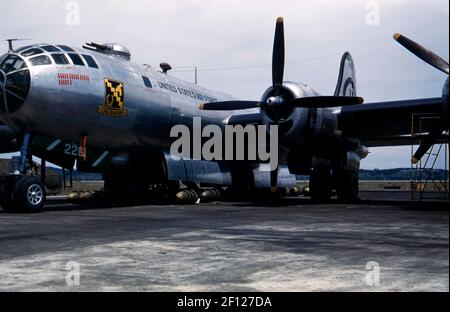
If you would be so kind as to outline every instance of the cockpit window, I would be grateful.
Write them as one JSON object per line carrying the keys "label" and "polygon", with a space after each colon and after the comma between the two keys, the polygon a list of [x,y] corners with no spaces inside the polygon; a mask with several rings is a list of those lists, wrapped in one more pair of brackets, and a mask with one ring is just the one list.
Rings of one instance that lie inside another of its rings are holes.
{"label": "cockpit window", "polygon": [[59,50],[57,47],[50,45],[46,45],[48,46],[42,46],[41,48],[46,51],[49,52],[60,52],[60,48]]}
{"label": "cockpit window", "polygon": [[12,113],[18,109],[24,102],[29,92],[30,86],[30,72],[24,60],[20,56],[8,54],[0,64],[0,80],[3,85],[0,89],[0,112],[6,113],[7,112]]}
{"label": "cockpit window", "polygon": [[83,54],[82,56],[83,56],[85,60],[89,67],[94,68],[98,68],[98,66],[96,62],[92,56]]}
{"label": "cockpit window", "polygon": [[150,79],[148,77],[142,76],[143,81],[146,87],[151,88],[152,88],[152,85]]}
{"label": "cockpit window", "polygon": [[29,90],[30,80],[30,75],[28,70],[23,70],[11,74],[9,75],[5,85],[7,91],[8,91],[13,94],[22,98],[26,98]]}
{"label": "cockpit window", "polygon": [[42,49],[36,48],[33,48],[29,49],[21,53],[24,57],[29,57],[35,55],[40,54],[44,52]]}
{"label": "cockpit window", "polygon": [[22,59],[17,56],[13,55],[10,55],[10,56],[3,60],[1,64],[0,65],[0,69],[6,74],[21,69],[26,68],[26,64],[25,63]]}
{"label": "cockpit window", "polygon": [[33,66],[49,65],[53,64],[52,63],[50,59],[47,55],[41,55],[30,59],[30,61]]}
{"label": "cockpit window", "polygon": [[69,62],[65,55],[63,54],[56,54],[56,53],[51,55],[56,64],[61,65],[69,64]]}
{"label": "cockpit window", "polygon": [[10,114],[11,113],[15,111],[20,108],[20,107],[24,102],[24,100],[12,94],[13,93],[6,92],[6,98],[8,106],[8,110]]}
{"label": "cockpit window", "polygon": [[80,56],[78,54],[70,53],[68,54],[70,58],[71,58],[74,65],[77,65],[84,66],[84,63]]}
{"label": "cockpit window", "polygon": [[75,52],[73,49],[65,45],[59,45],[57,46],[63,50],[63,51],[70,52]]}

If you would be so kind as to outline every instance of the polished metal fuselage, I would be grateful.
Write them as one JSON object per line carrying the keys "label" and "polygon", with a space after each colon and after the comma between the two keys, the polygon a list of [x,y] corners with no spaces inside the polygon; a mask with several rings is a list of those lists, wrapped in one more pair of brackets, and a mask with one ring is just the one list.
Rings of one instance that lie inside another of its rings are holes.
{"label": "polished metal fuselage", "polygon": [[[223,125],[230,112],[216,112],[200,111],[199,106],[203,101],[188,95],[174,92],[160,86],[166,84],[220,101],[233,99],[224,93],[210,91],[154,69],[118,58],[93,51],[74,49],[78,53],[91,55],[99,65],[98,69],[85,66],[69,65],[50,65],[32,66],[27,58],[24,58],[28,65],[31,77],[30,91],[23,106],[12,114],[0,115],[1,121],[17,131],[43,134],[71,142],[79,142],[81,135],[88,135],[89,145],[110,150],[117,150],[146,147],[159,148],[169,148],[169,136],[171,125],[184,124],[190,127],[194,116],[200,117],[205,124]],[[99,113],[98,107],[104,105],[106,93],[104,79],[109,79],[120,82],[124,85],[123,108],[127,110],[127,115],[122,117],[113,117]],[[152,89],[144,85],[142,76],[149,78],[152,84]],[[60,84],[60,78],[70,78],[70,84]],[[88,77],[88,79],[79,79],[79,77]]]}
{"label": "polished metal fuselage", "polygon": [[[119,57],[84,49],[71,48],[80,55],[89,55],[95,59],[99,68],[71,64],[58,65],[52,60],[53,64],[33,66],[29,57],[14,53],[24,59],[30,71],[30,87],[28,95],[20,108],[9,114],[0,114],[0,120],[19,135],[25,133],[38,134],[78,144],[83,136],[88,138],[87,146],[107,151],[112,155],[168,151],[174,139],[170,137],[170,130],[175,125],[185,125],[192,129],[193,125],[193,117],[201,117],[202,126],[214,124],[224,128],[230,116],[256,112],[262,114],[262,121],[266,122],[262,113],[258,109],[239,111],[206,111],[198,109],[202,102],[234,100],[232,96],[224,93],[212,91],[182,80],[144,65],[134,63]],[[108,95],[105,86],[105,79],[120,82],[123,86],[123,108],[127,113],[118,117],[102,114],[99,108],[105,105]],[[308,109],[296,108],[290,118],[295,122],[293,127],[289,132],[284,134],[285,141],[293,140],[297,149],[312,144],[301,135],[308,126],[307,121]],[[286,87],[291,89],[295,97],[316,96],[317,92],[305,85],[286,82]],[[285,164],[287,150],[283,148],[279,157],[280,164]],[[142,78],[147,76],[153,87],[146,86]],[[41,44],[30,47],[41,47]],[[50,57],[50,53],[44,53]]]}

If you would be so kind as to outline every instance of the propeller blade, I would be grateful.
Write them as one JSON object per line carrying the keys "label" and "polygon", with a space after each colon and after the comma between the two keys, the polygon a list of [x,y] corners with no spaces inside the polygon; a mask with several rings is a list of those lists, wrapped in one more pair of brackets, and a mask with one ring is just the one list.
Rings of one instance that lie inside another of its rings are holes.
{"label": "propeller blade", "polygon": [[283,82],[284,69],[285,59],[285,53],[284,30],[284,21],[283,17],[278,17],[276,25],[273,50],[272,61],[272,83],[274,87],[280,87]]}
{"label": "propeller blade", "polygon": [[427,152],[438,140],[441,136],[443,131],[440,125],[439,125],[430,130],[430,132],[425,137],[414,154],[411,160],[412,163],[414,164],[418,163],[421,159]]}
{"label": "propeller blade", "polygon": [[277,184],[278,186],[278,165],[276,169],[271,171],[270,174],[270,183],[271,189],[270,187],[271,192],[275,193],[278,189]]}
{"label": "propeller blade", "polygon": [[202,110],[216,111],[219,110],[227,111],[232,110],[237,110],[250,109],[259,107],[259,102],[255,101],[222,101],[224,102],[219,102],[203,103],[199,105],[199,109]]}
{"label": "propeller blade", "polygon": [[364,99],[360,97],[338,96],[318,96],[314,97],[308,97],[300,98],[289,100],[288,104],[295,107],[316,108],[324,108],[345,106],[358,105],[363,103]]}
{"label": "propeller blade", "polygon": [[449,74],[449,64],[444,60],[433,52],[404,36],[398,33],[394,34],[394,39],[411,52],[418,57],[430,65],[438,69],[447,74]]}

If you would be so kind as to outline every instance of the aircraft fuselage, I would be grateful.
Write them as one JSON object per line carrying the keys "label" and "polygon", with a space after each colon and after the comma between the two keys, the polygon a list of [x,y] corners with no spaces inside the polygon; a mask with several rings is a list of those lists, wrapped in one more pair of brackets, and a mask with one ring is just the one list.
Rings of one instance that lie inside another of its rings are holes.
{"label": "aircraft fuselage", "polygon": [[[102,148],[115,149],[149,145],[157,147],[167,147],[170,128],[172,124],[181,124],[192,125],[192,116],[199,116],[207,123],[221,125],[230,112],[206,112],[198,109],[199,103],[233,99],[228,95],[208,90],[147,67],[92,51],[74,49],[77,55],[92,55],[99,68],[85,66],[71,64],[55,65],[51,56],[52,64],[33,66],[27,57],[17,54],[27,65],[30,75],[30,83],[29,92],[20,108],[11,113],[3,112],[0,116],[3,122],[14,129],[22,131],[37,132],[60,138],[66,141],[77,142],[82,134],[89,135],[89,144]],[[114,95],[108,87],[108,82],[121,84],[122,107],[107,109],[108,103]],[[151,87],[145,85],[144,78],[150,82]],[[44,52],[48,56],[53,53]]]}

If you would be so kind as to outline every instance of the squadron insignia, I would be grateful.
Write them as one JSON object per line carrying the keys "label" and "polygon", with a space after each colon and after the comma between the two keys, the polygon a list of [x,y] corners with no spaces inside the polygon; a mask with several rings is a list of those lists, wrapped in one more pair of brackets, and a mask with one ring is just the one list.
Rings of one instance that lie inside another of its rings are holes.
{"label": "squadron insignia", "polygon": [[124,117],[128,115],[128,109],[123,108],[124,102],[124,84],[121,82],[109,79],[104,79],[105,89],[105,103],[98,107],[97,111],[102,114],[113,117]]}

